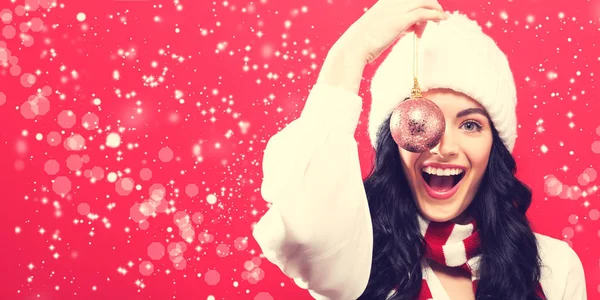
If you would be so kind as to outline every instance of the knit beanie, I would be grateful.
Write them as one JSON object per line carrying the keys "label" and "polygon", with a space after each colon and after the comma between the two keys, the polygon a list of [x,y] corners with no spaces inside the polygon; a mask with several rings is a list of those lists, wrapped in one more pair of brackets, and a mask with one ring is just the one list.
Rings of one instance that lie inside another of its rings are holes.
{"label": "knit beanie", "polygon": [[[458,12],[448,13],[448,19],[436,23],[431,21],[427,24],[418,44],[418,79],[422,92],[436,88],[446,88],[466,95],[478,102],[485,108],[507,149],[512,152],[516,137],[516,89],[514,79],[507,58],[494,41],[482,31],[477,22]],[[368,129],[372,146],[376,148],[379,128],[399,103],[409,96],[413,85],[414,33],[407,33],[397,41],[388,55],[377,69],[371,83],[372,102],[369,117]]]}

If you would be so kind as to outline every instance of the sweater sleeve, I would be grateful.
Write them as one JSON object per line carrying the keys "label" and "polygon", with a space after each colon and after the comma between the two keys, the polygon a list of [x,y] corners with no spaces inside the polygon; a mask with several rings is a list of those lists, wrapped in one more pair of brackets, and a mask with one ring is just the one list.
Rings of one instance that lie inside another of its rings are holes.
{"label": "sweater sleeve", "polygon": [[276,265],[300,287],[308,290],[315,299],[357,299],[366,287],[370,273],[373,244],[373,237],[370,213],[362,180],[357,146],[354,135],[362,107],[362,99],[356,94],[331,86],[316,84],[311,91],[301,116],[272,137],[267,144],[263,160],[263,180],[261,190],[263,198],[270,203],[270,208],[254,227],[253,235],[267,259]]}
{"label": "sweater sleeve", "polygon": [[565,300],[587,300],[586,284],[583,266],[578,256],[574,250],[567,245],[568,251],[566,258],[568,262],[568,274],[563,296],[562,299]]}

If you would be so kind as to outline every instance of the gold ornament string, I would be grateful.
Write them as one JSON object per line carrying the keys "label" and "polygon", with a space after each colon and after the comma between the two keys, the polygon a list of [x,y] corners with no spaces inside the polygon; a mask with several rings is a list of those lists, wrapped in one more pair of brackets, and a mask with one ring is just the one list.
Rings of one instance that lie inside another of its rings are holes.
{"label": "gold ornament string", "polygon": [[420,88],[418,81],[418,39],[416,33],[416,31],[414,31],[414,37],[413,41],[414,47],[413,46],[414,52],[413,69],[414,85],[411,92],[411,98],[421,98],[423,97],[421,93]]}

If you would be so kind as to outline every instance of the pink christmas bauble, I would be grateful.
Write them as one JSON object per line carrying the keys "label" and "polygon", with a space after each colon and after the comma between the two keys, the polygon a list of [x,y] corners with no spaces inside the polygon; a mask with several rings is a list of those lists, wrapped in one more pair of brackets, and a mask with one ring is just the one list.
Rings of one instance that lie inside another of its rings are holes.
{"label": "pink christmas bauble", "polygon": [[393,139],[402,148],[410,152],[417,153],[421,153],[431,149],[437,145],[443,136],[445,129],[445,121],[443,113],[439,107],[429,99],[423,98],[411,98],[400,103],[393,112],[390,121],[390,128]]}

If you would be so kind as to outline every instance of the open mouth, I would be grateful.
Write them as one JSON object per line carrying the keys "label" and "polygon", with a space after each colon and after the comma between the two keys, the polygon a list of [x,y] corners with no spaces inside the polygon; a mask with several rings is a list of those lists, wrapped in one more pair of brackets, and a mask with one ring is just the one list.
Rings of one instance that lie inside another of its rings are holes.
{"label": "open mouth", "polygon": [[442,176],[429,174],[421,170],[421,174],[423,178],[425,183],[434,191],[439,192],[445,192],[450,190],[456,186],[463,178],[466,172],[462,172],[458,175],[454,175]]}

